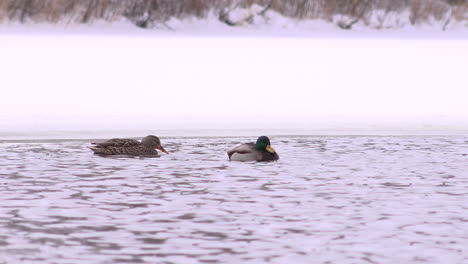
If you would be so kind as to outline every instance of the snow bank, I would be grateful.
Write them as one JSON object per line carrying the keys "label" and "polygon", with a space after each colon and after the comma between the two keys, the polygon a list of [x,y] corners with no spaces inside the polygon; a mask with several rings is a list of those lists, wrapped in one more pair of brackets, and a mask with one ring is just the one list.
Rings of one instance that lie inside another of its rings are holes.
{"label": "snow bank", "polygon": [[300,22],[280,17],[270,17],[269,21],[260,21],[240,27],[232,27],[215,20],[169,20],[163,28],[140,29],[125,21],[117,23],[99,23],[92,25],[34,25],[0,24],[0,71],[2,75],[2,96],[0,100],[0,133],[6,137],[23,134],[36,135],[53,131],[81,135],[103,131],[107,132],[166,130],[177,131],[214,130],[236,131],[243,130],[256,131],[260,129],[315,134],[402,134],[468,134],[467,80],[466,71],[468,36],[463,28],[447,30],[408,27],[400,30],[377,30],[356,26],[351,30],[343,30],[334,25],[320,21]]}

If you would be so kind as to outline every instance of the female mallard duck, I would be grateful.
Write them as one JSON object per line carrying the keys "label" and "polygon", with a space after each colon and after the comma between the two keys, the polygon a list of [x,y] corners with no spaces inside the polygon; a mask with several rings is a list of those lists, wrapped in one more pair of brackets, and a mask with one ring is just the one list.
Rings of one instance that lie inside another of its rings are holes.
{"label": "female mallard duck", "polygon": [[153,156],[158,155],[157,149],[163,152],[168,153],[161,145],[159,138],[153,135],[149,135],[142,139],[141,142],[132,139],[118,138],[111,139],[101,143],[92,143],[96,146],[89,148],[94,151],[94,154],[103,155],[121,155],[144,156]]}
{"label": "female mallard duck", "polygon": [[260,136],[257,140],[255,144],[253,143],[249,143],[243,144],[232,149],[227,151],[230,160],[237,161],[269,161],[278,160],[279,156],[274,149],[270,146],[271,144],[269,138],[265,136]]}

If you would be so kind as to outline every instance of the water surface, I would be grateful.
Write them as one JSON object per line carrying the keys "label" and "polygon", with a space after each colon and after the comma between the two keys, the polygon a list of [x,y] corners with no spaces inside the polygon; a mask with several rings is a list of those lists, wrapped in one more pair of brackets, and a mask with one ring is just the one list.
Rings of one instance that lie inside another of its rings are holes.
{"label": "water surface", "polygon": [[228,161],[225,150],[242,142],[253,141],[253,137],[190,137],[162,138],[163,146],[172,153],[157,158],[103,157],[92,155],[88,140],[0,141],[0,263],[287,263],[468,263],[468,136],[273,136],[271,140],[280,157],[280,161],[267,163],[241,163]]}

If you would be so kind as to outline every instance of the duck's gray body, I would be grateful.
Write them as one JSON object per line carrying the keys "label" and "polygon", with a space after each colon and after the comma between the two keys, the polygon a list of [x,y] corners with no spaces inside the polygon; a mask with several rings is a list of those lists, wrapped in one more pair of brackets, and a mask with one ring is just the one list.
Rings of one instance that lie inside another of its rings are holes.
{"label": "duck's gray body", "polygon": [[101,143],[94,143],[93,142],[94,146],[90,148],[95,154],[100,155],[119,155],[142,156],[157,156],[158,154],[156,148],[167,153],[161,145],[159,138],[151,135],[143,138],[141,142],[133,139],[121,138],[117,138],[111,139]]}
{"label": "duck's gray body", "polygon": [[235,161],[271,161],[278,160],[279,156],[276,152],[272,153],[264,149],[259,151],[254,143],[246,143],[227,151],[228,156],[230,160]]}

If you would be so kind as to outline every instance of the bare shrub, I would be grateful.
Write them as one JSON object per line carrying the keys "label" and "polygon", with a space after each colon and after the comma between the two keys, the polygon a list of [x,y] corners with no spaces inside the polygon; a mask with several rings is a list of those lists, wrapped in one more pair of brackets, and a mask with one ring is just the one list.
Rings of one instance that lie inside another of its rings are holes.
{"label": "bare shrub", "polygon": [[375,12],[379,13],[378,23],[383,24],[390,14],[400,14],[407,11],[412,24],[426,23],[432,21],[447,21],[451,19],[457,21],[467,20],[468,6],[468,0],[0,0],[0,21],[15,21],[23,23],[31,22],[68,23],[92,23],[97,20],[114,21],[126,18],[141,27],[149,27],[159,24],[163,24],[172,18],[206,18],[210,13],[219,14],[220,19],[227,17],[228,13],[236,8],[251,8],[254,4],[264,8],[258,15],[265,15],[270,9],[285,16],[299,20],[316,19],[322,19],[334,22],[336,17],[347,18],[337,21],[342,28],[350,28],[354,23],[361,22],[370,26],[370,19]]}
{"label": "bare shrub", "polygon": [[441,20],[449,10],[448,4],[441,1],[435,0],[412,0],[410,3],[410,20],[413,25],[421,23],[428,21],[432,18],[437,20]]}

